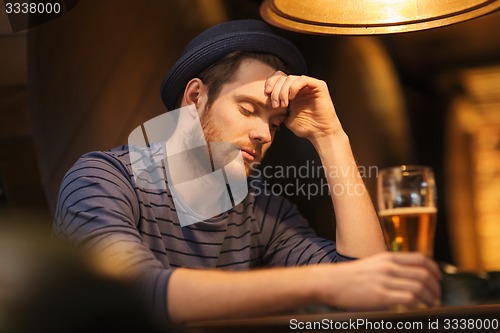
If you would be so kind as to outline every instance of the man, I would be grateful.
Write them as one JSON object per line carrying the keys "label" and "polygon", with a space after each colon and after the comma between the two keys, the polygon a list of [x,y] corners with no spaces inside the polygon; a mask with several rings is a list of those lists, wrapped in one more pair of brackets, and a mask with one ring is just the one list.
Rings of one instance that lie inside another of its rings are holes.
{"label": "man", "polygon": [[[110,254],[121,269],[136,278],[145,297],[158,314],[176,323],[200,320],[268,314],[292,309],[301,305],[317,303],[347,309],[375,309],[397,304],[425,303],[431,307],[439,298],[439,270],[432,261],[418,254],[386,253],[378,220],[367,191],[332,196],[336,219],[336,242],[320,238],[313,232],[294,206],[281,197],[249,194],[241,203],[223,214],[181,228],[174,196],[167,188],[154,190],[138,186],[133,176],[129,146],[114,150],[84,155],[66,175],[61,186],[54,228],[54,234],[91,249]],[[353,170],[355,165],[348,139],[337,117],[325,82],[306,76],[304,61],[299,51],[288,41],[277,35],[262,21],[246,20],[224,23],[207,30],[188,44],[181,57],[168,73],[162,85],[162,98],[168,109],[189,108],[199,115],[207,142],[228,142],[240,147],[248,175],[269,147],[279,126],[284,123],[296,136],[308,139],[318,152],[325,169]],[[355,170],[335,177],[326,171],[329,187],[364,186],[359,173]]]}

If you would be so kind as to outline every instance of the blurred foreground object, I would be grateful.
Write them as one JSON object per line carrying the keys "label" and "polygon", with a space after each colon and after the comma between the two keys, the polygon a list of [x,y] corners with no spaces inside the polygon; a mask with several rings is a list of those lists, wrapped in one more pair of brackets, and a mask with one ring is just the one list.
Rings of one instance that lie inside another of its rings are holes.
{"label": "blurred foreground object", "polygon": [[138,297],[122,282],[97,272],[89,266],[82,256],[68,247],[50,241],[49,234],[40,232],[34,232],[33,228],[11,229],[1,228],[0,237],[0,332],[18,333],[39,332],[55,333],[70,332],[159,332],[152,323],[150,316],[146,314]]}
{"label": "blurred foreground object", "polygon": [[395,33],[423,30],[452,24],[472,19],[498,10],[500,6],[500,0],[455,0],[445,1],[423,0],[335,0],[302,1],[280,0],[265,0],[262,4],[260,10],[261,16],[269,23],[282,28],[294,31],[321,34],[364,35]]}

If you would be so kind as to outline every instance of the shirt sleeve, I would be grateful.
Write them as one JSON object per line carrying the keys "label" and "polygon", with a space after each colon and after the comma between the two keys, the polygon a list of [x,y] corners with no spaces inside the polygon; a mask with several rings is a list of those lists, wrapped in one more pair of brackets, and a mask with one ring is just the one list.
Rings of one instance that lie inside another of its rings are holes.
{"label": "shirt sleeve", "polygon": [[355,259],[341,254],[336,251],[336,242],[318,236],[298,210],[297,207],[286,199],[281,197],[267,196],[269,197],[260,197],[256,200],[256,204],[263,213],[264,225],[268,226],[270,230],[264,258],[264,263],[268,266],[296,266],[323,263],[331,263],[349,261]]}
{"label": "shirt sleeve", "polygon": [[99,260],[108,273],[117,274],[131,279],[134,284],[139,284],[139,289],[148,307],[155,311],[156,317],[168,323],[167,304],[167,284],[172,271],[163,267],[162,263],[157,260],[154,255],[144,243],[137,229],[137,222],[139,218],[139,204],[126,167],[115,157],[107,153],[98,152],[85,155],[68,171],[61,184],[53,227],[53,233],[56,237],[70,242],[82,248],[87,252],[93,254],[99,253]]}

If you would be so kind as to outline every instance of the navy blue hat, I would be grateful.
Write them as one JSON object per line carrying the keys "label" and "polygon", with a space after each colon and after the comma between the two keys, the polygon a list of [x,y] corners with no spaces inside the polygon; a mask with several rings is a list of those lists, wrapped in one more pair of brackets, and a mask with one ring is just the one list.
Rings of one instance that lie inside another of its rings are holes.
{"label": "navy blue hat", "polygon": [[269,25],[263,21],[246,19],[242,20],[225,22],[209,28],[196,37],[187,45],[178,61],[173,65],[163,80],[160,91],[163,102],[169,110],[175,109],[178,97],[184,90],[187,83],[199,73],[228,54],[235,51],[268,53],[276,56],[282,60],[289,69],[291,74],[305,74],[307,69],[304,59],[300,51],[288,40],[274,33]]}

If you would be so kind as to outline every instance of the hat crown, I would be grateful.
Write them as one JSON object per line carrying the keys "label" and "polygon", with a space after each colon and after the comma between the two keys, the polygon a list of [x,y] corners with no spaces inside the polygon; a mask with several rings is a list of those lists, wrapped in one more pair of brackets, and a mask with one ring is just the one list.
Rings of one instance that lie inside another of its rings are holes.
{"label": "hat crown", "polygon": [[221,23],[211,27],[201,33],[191,40],[187,45],[181,54],[184,55],[191,50],[200,46],[223,35],[242,33],[247,32],[251,32],[255,33],[260,31],[261,32],[273,33],[270,26],[266,23],[262,21],[251,19],[243,19],[245,20],[230,21]]}
{"label": "hat crown", "polygon": [[178,60],[171,68],[164,79],[160,89],[162,100],[169,110],[174,110],[178,98],[188,82],[202,71],[228,54],[236,51],[268,53],[276,56],[282,60],[289,69],[291,74],[305,74],[307,69],[304,59],[300,51],[288,40],[276,34],[268,24],[262,21],[251,19],[246,19],[221,23],[210,28],[201,33],[189,42]]}

